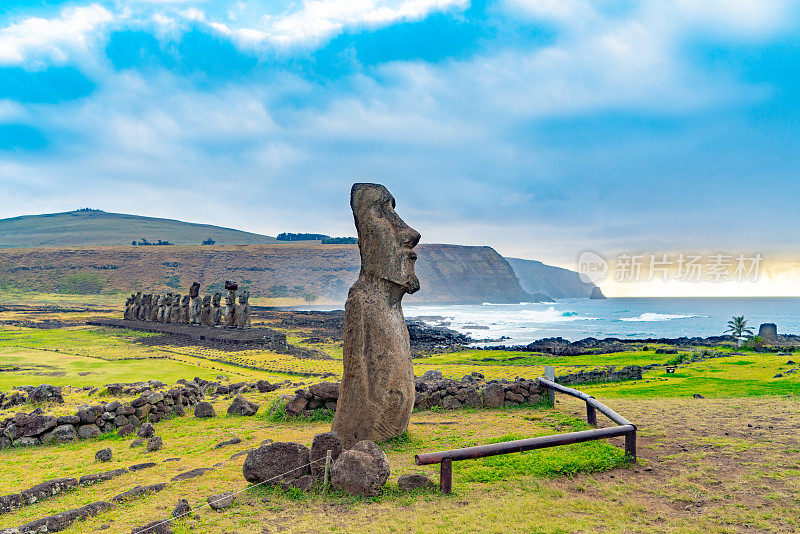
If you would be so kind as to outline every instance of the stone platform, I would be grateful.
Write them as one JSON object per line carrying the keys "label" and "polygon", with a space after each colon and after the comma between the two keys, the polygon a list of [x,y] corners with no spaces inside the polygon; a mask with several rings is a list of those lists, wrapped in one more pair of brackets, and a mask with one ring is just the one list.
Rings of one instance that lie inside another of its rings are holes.
{"label": "stone platform", "polygon": [[134,330],[172,335],[188,338],[199,341],[208,341],[232,344],[256,344],[263,345],[270,349],[281,352],[286,352],[289,348],[284,334],[268,328],[242,328],[234,329],[223,327],[214,327],[199,325],[193,325],[166,323],[159,323],[121,319],[97,319],[86,322],[88,325],[121,328],[128,328]]}

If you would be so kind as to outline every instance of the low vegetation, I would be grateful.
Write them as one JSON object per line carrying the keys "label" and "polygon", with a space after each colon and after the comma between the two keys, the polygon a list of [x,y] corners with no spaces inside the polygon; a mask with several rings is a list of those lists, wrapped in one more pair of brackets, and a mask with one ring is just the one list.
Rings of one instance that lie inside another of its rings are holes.
{"label": "low vegetation", "polygon": [[[268,439],[310,444],[314,434],[330,429],[331,411],[319,410],[312,418],[287,418],[279,397],[319,380],[322,373],[341,374],[341,344],[330,339],[312,339],[308,329],[285,330],[290,343],[325,353],[329,359],[298,358],[263,350],[225,350],[160,342],[154,334],[83,326],[81,321],[89,315],[118,314],[104,295],[51,295],[52,309],[34,313],[21,308],[0,310],[0,391],[7,392],[14,387],[46,383],[64,387],[65,404],[40,406],[45,412],[59,415],[72,414],[81,405],[113,400],[102,388],[106,383],[160,380],[173,385],[178,379],[198,377],[230,383],[262,379],[289,384],[271,393],[247,392],[247,398],[262,405],[255,417],[226,416],[230,395],[211,399],[218,417],[199,420],[190,414],[155,424],[164,448],[150,453],[129,446],[131,439],[111,434],[67,444],[0,450],[5,475],[0,480],[0,496],[58,477],[84,475],[152,461],[156,466],[60,495],[0,516],[0,526],[15,526],[54,513],[111,497],[137,486],[170,481],[176,474],[200,467],[214,467],[202,476],[168,484],[162,492],[144,496],[73,525],[67,532],[129,532],[135,526],[168,516],[178,499],[186,498],[193,507],[203,505],[209,495],[242,490],[235,505],[221,514],[202,507],[174,525],[175,533],[204,532],[420,532],[640,532],[644,531],[718,533],[745,531],[786,532],[800,529],[800,439],[797,432],[797,402],[800,391],[798,356],[740,349],[694,348],[663,355],[655,345],[617,353],[561,356],[505,351],[466,350],[440,354],[422,354],[413,361],[416,375],[434,368],[455,379],[477,370],[488,378],[540,377],[544,365],[554,365],[558,374],[607,366],[646,365],[643,380],[581,386],[638,425],[639,462],[624,460],[620,438],[454,463],[452,496],[432,491],[404,494],[395,485],[398,475],[419,472],[438,480],[438,466],[415,466],[413,454],[585,429],[585,406],[575,399],[558,395],[556,406],[525,406],[496,409],[428,410],[414,414],[407,434],[383,444],[393,470],[390,484],[379,498],[363,500],[319,488],[310,494],[263,487],[249,489],[241,474],[242,452]],[[96,463],[93,453],[105,447],[113,449],[112,462]],[[36,408],[23,404],[0,412],[0,418]],[[214,448],[236,436],[243,442]],[[666,365],[676,365],[675,373],[666,373]],[[30,328],[27,323],[52,326]],[[4,305],[14,299],[4,294]]]}

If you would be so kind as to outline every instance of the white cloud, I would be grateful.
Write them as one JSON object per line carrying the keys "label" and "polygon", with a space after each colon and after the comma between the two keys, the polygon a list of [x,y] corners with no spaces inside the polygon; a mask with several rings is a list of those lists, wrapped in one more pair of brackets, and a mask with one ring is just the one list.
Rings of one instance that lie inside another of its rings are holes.
{"label": "white cloud", "polygon": [[28,18],[0,29],[0,64],[20,64],[30,62],[50,62],[58,64],[66,63],[77,55],[86,55],[97,38],[98,30],[114,21],[114,15],[102,6],[95,4],[83,7],[69,7],[62,10],[59,17],[49,19],[34,17]]}

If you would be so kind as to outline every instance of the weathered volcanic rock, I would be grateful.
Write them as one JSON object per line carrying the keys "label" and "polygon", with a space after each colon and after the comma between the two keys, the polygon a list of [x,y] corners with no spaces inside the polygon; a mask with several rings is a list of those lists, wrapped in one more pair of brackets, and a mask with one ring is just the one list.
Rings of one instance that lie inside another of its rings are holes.
{"label": "weathered volcanic rock", "polygon": [[201,401],[195,405],[194,409],[194,413],[195,417],[200,418],[208,418],[215,417],[216,413],[212,404],[205,401]]}
{"label": "weathered volcanic rock", "polygon": [[377,496],[388,479],[390,472],[389,464],[385,454],[373,441],[360,441],[352,449],[343,451],[334,464],[331,479],[334,489],[343,491],[352,495],[368,497]]}
{"label": "weathered volcanic rock", "polygon": [[261,405],[248,400],[241,396],[236,396],[232,403],[227,410],[227,414],[231,415],[252,416],[256,414],[260,406]]}
{"label": "weathered volcanic rock", "polygon": [[310,450],[311,474],[318,479],[322,479],[324,475],[325,462],[328,450],[331,450],[332,461],[335,461],[342,452],[342,443],[340,438],[336,432],[332,432],[321,433],[314,436],[311,449]]}
{"label": "weathered volcanic rock", "polygon": [[213,510],[218,511],[223,510],[229,508],[234,504],[235,500],[235,494],[232,492],[228,492],[218,495],[214,495],[207,498],[209,505]]}
{"label": "weathered volcanic rock", "polygon": [[293,479],[310,473],[309,465],[310,459],[310,452],[308,448],[301,444],[289,442],[279,442],[259,447],[248,453],[243,466],[243,475],[248,482],[255,483],[269,481],[270,484],[278,484],[280,480]]}
{"label": "weathered volcanic rock", "polygon": [[97,461],[102,462],[106,462],[111,461],[112,457],[112,450],[109,448],[105,448],[96,452],[95,457]]}

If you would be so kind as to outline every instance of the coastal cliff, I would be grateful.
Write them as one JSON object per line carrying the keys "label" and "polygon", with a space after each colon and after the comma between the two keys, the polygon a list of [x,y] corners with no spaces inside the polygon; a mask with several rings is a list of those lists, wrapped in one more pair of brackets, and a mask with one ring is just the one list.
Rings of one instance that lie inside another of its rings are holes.
{"label": "coastal cliff", "polygon": [[[59,292],[74,286],[85,292],[185,292],[192,282],[199,281],[203,292],[221,291],[224,279],[234,280],[250,289],[254,296],[282,297],[289,296],[319,300],[343,302],[352,283],[358,276],[360,262],[357,245],[325,245],[305,243],[290,244],[138,247],[120,246],[81,248],[28,248],[0,249],[0,287],[15,290]],[[418,252],[417,271],[423,289],[405,301],[411,303],[459,304],[488,302],[513,303],[532,299],[521,287],[509,263],[490,247],[476,247],[453,245],[423,244],[414,249]]]}
{"label": "coastal cliff", "polygon": [[600,290],[595,284],[583,282],[578,273],[567,269],[546,265],[539,261],[514,258],[505,258],[514,270],[522,288],[530,294],[543,293],[555,299],[568,298],[605,298]]}

